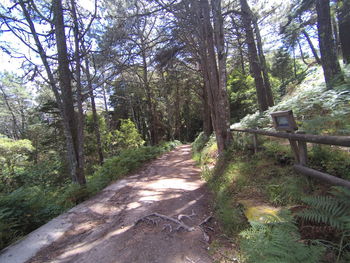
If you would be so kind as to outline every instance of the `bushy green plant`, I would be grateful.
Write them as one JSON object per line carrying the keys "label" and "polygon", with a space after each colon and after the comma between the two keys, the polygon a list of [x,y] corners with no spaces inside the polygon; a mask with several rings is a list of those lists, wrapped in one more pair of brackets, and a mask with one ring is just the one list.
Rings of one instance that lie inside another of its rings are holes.
{"label": "bushy green plant", "polygon": [[55,192],[44,190],[37,186],[35,187],[22,187],[5,196],[0,196],[0,213],[1,221],[0,226],[1,230],[0,235],[2,239],[0,242],[4,247],[15,238],[25,235],[59,214],[63,209],[56,202],[57,195]]}
{"label": "bushy green plant", "polygon": [[21,186],[22,183],[18,175],[18,173],[22,171],[24,166],[25,165],[30,153],[34,148],[29,140],[14,140],[1,135],[0,136],[0,180],[2,187],[0,185],[0,191],[7,191],[17,187]]}
{"label": "bushy green plant", "polygon": [[120,129],[112,131],[108,136],[108,141],[110,154],[114,155],[119,153],[120,151],[130,149],[134,149],[142,146],[145,142],[142,138],[135,126],[135,124],[129,119],[121,119]]}
{"label": "bushy green plant", "polygon": [[245,116],[254,112],[257,110],[256,103],[256,91],[253,77],[250,75],[244,74],[236,68],[228,77],[228,81],[227,86],[229,99],[230,103],[230,107],[231,117],[233,121],[237,121]]}
{"label": "bushy green plant", "polygon": [[241,232],[240,235],[242,238],[240,242],[240,246],[244,262],[251,263],[259,262],[260,263],[297,263],[301,262],[318,263],[324,251],[322,247],[314,245],[310,245],[300,242],[300,235],[294,219],[287,211],[283,211],[276,217],[271,217],[268,224],[258,223],[252,223],[252,227]]}

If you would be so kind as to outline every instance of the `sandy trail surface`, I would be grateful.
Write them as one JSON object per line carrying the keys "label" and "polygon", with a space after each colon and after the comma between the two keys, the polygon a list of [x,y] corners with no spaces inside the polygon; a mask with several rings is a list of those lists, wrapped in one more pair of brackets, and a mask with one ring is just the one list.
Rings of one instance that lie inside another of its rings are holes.
{"label": "sandy trail surface", "polygon": [[[210,215],[210,198],[204,182],[200,178],[200,171],[191,158],[191,149],[189,145],[183,145],[151,162],[146,165],[137,173],[125,179],[120,180],[106,188],[95,197],[84,202],[59,217],[59,223],[64,227],[60,235],[47,244],[36,251],[29,259],[25,259],[26,263],[53,262],[61,263],[66,262],[92,263],[157,262],[161,263],[174,262],[213,262],[207,251],[209,235],[204,234],[203,227],[197,226]],[[180,215],[195,215],[191,217],[181,216],[181,221],[189,226],[194,227],[194,231],[176,230],[178,225],[158,217],[147,217],[135,225],[136,221],[152,213],[157,213],[177,219]],[[26,250],[16,251],[10,247],[6,252],[9,259],[15,259],[16,254]],[[27,245],[24,249],[30,249]]]}

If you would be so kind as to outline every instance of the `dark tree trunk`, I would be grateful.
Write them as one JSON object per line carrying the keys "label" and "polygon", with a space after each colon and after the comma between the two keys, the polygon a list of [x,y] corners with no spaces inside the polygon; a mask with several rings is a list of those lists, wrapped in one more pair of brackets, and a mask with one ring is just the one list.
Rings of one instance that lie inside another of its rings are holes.
{"label": "dark tree trunk", "polygon": [[62,101],[62,98],[59,92],[54,75],[49,65],[48,59],[44,49],[41,43],[30,15],[25,5],[24,1],[19,1],[22,10],[26,20],[28,23],[30,31],[34,39],[37,50],[45,69],[48,79],[49,84],[53,92],[61,114],[64,134],[65,135],[67,159],[69,168],[69,172],[74,182],[78,182],[77,171],[77,164],[74,145],[72,131],[70,125],[68,116],[67,109]]}
{"label": "dark tree trunk", "polygon": [[254,37],[252,26],[252,22],[250,13],[250,9],[248,5],[246,0],[240,0],[241,6],[243,27],[244,27],[246,35],[246,41],[248,48],[248,58],[249,56],[250,67],[255,83],[259,107],[259,111],[262,112],[268,109],[268,104],[264,85],[264,81],[262,75],[262,71],[255,42]]}
{"label": "dark tree trunk", "polygon": [[73,146],[69,153],[69,160],[71,172],[73,174],[75,174],[76,182],[82,185],[86,183],[83,167],[83,163],[79,163],[78,148],[78,142],[77,135],[78,137],[76,114],[74,109],[72,89],[71,82],[71,73],[69,67],[69,62],[68,57],[64,23],[62,3],[61,0],[53,0],[53,6],[54,20],[56,41],[58,58],[58,76],[61,89],[62,104],[64,111],[64,121],[68,123],[69,130],[67,135],[72,142]]}
{"label": "dark tree trunk", "polygon": [[243,50],[244,42],[242,39],[242,35],[239,30],[239,28],[236,23],[234,19],[234,16],[231,16],[231,20],[232,20],[233,27],[237,36],[237,42],[238,46],[237,46],[239,54],[241,71],[243,75],[246,75],[246,73],[244,61],[244,54]]}
{"label": "dark tree trunk", "polygon": [[297,43],[299,48],[299,52],[300,52],[303,63],[308,66],[309,64],[306,62],[303,50],[302,49],[301,43],[300,43],[299,39],[297,39]]}
{"label": "dark tree trunk", "polygon": [[84,152],[84,116],[83,107],[82,103],[83,103],[82,93],[81,76],[80,41],[79,25],[76,11],[75,0],[71,0],[71,12],[73,19],[73,24],[74,46],[75,50],[74,54],[75,64],[75,69],[76,91],[77,105],[78,111],[76,121],[77,119],[76,129],[77,127],[77,143],[76,141],[77,146],[76,150],[77,150],[78,165],[78,169],[79,169],[78,173],[84,176],[84,167],[85,163]]}
{"label": "dark tree trunk", "polygon": [[329,0],[316,0],[317,20],[317,24],[320,50],[321,54],[321,60],[324,73],[325,80],[327,88],[330,89],[335,85],[343,81],[343,77],[339,63],[336,54],[336,48],[334,42],[332,31]]}
{"label": "dark tree trunk", "polygon": [[[202,113],[203,125],[203,131],[205,135],[209,137],[212,133],[213,131],[213,127],[211,119],[211,111],[210,106],[208,103],[208,97],[207,92],[208,88],[204,87],[203,88],[202,105],[203,109]],[[205,84],[208,85],[208,84],[209,83]]]}
{"label": "dark tree trunk", "polygon": [[96,138],[98,154],[99,158],[99,164],[103,165],[104,159],[101,138],[99,123],[98,117],[95,100],[93,89],[93,86],[90,72],[89,67],[89,61],[87,56],[85,59],[86,75],[86,76],[88,83],[88,90],[91,103],[92,112],[93,118],[93,126]]}
{"label": "dark tree trunk", "polygon": [[260,65],[261,65],[265,89],[267,102],[269,107],[274,106],[274,100],[272,92],[270,80],[268,74],[268,70],[266,61],[263,50],[261,35],[256,16],[254,16],[251,11],[251,13],[253,16],[253,22],[255,30],[257,43],[258,52],[260,61]]}
{"label": "dark tree trunk", "polygon": [[336,48],[335,52],[336,52],[337,57],[339,56],[340,52],[340,45],[338,25],[336,20],[336,16],[335,14],[331,14],[331,23],[332,29],[334,40],[334,44]]}
{"label": "dark tree trunk", "polygon": [[338,13],[339,35],[339,41],[340,41],[343,60],[345,64],[349,64],[350,62],[350,9],[350,0],[338,0],[339,10],[338,8]]}
{"label": "dark tree trunk", "polygon": [[321,65],[321,61],[317,53],[317,51],[312,42],[308,34],[305,30],[302,30],[302,33],[306,39],[308,43],[314,57],[317,63],[317,64]]}
{"label": "dark tree trunk", "polygon": [[207,0],[200,0],[198,10],[193,10],[196,12],[200,11],[200,15],[197,17],[202,17],[202,21],[198,21],[200,28],[200,42],[201,48],[200,54],[203,71],[203,75],[207,84],[205,87],[207,89],[208,101],[211,111],[211,116],[216,136],[218,148],[218,152],[221,153],[228,148],[232,141],[232,138],[229,127],[230,115],[228,103],[228,98],[226,88],[226,55],[224,51],[223,20],[221,13],[221,0],[213,0],[211,3],[212,5],[214,29],[211,24],[210,8]]}

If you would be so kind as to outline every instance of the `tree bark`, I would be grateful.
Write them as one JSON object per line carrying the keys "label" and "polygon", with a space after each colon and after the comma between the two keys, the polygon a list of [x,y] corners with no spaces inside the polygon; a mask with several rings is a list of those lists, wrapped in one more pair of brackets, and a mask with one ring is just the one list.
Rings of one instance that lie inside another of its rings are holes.
{"label": "tree bark", "polygon": [[[220,154],[229,147],[232,141],[232,137],[229,130],[230,124],[230,113],[228,105],[228,98],[226,88],[226,56],[224,52],[224,43],[222,23],[223,19],[221,13],[221,0],[211,0],[213,14],[214,30],[211,24],[210,9],[208,0],[200,0],[197,7],[197,2],[192,6],[195,12],[199,12],[198,17],[199,30],[200,57],[202,65],[204,79],[206,84],[205,86],[211,111],[211,116],[216,136],[219,154]],[[215,54],[215,47],[217,52]]]}
{"label": "tree bark", "polygon": [[312,42],[308,34],[305,30],[302,30],[302,33],[307,41],[314,57],[317,63],[317,64],[321,65],[322,64],[317,52],[317,51]]}
{"label": "tree bark", "polygon": [[[91,103],[91,106],[93,118],[93,128],[95,133],[97,145],[97,149],[99,158],[99,164],[102,165],[104,161],[103,149],[102,148],[101,135],[100,130],[98,117],[95,100],[93,89],[93,87],[92,80],[89,68],[89,61],[87,56],[85,59],[85,72],[88,84],[88,90]],[[83,53],[85,49],[85,48],[83,44]]]}
{"label": "tree bark", "polygon": [[75,158],[75,151],[72,132],[71,131],[69,123],[69,119],[67,117],[67,110],[64,106],[62,100],[61,94],[59,92],[54,75],[51,69],[44,49],[41,43],[30,15],[25,5],[24,1],[20,0],[19,3],[23,12],[25,18],[29,26],[30,31],[34,39],[35,44],[37,48],[38,53],[44,66],[48,79],[49,84],[53,92],[61,114],[64,134],[65,135],[68,166],[69,166],[69,172],[73,182],[78,182],[77,173],[76,174],[77,166],[77,162]]}
{"label": "tree bark", "polygon": [[78,150],[78,144],[77,135],[78,137],[76,114],[74,109],[72,88],[71,83],[71,73],[69,68],[69,64],[66,40],[62,4],[61,0],[53,0],[53,7],[54,19],[56,42],[58,58],[58,77],[61,89],[62,104],[64,109],[64,120],[68,122],[69,128],[68,132],[71,136],[73,144],[73,148],[71,152],[73,156],[69,155],[70,168],[72,169],[71,173],[75,175],[77,183],[84,185],[86,182],[85,177],[83,171],[83,163],[79,163]]}
{"label": "tree bark", "polygon": [[268,104],[264,85],[264,81],[262,75],[262,71],[255,42],[254,37],[252,26],[252,22],[250,14],[250,9],[246,0],[240,0],[241,5],[242,19],[243,26],[245,29],[246,37],[246,41],[248,48],[248,54],[250,65],[251,71],[254,78],[256,89],[257,97],[258,99],[259,111],[262,112],[268,109]]}
{"label": "tree bark", "polygon": [[73,19],[73,27],[74,41],[75,53],[74,51],[75,64],[76,92],[78,113],[77,114],[77,122],[76,126],[77,130],[77,153],[79,174],[84,177],[84,166],[85,162],[84,153],[84,116],[83,107],[82,103],[83,103],[82,93],[81,76],[80,41],[80,36],[78,19],[76,11],[75,0],[71,0],[71,11]]}
{"label": "tree bark", "polygon": [[350,35],[349,31],[350,27],[350,1],[348,0],[338,0],[339,10],[338,8],[338,13],[337,18],[338,16],[339,30],[339,37],[344,64],[349,64],[350,62]]}
{"label": "tree bark", "polygon": [[[203,86],[202,106],[203,108],[202,114],[203,124],[203,131],[205,135],[209,137],[212,133],[213,131],[213,127],[211,119],[211,111],[210,106],[208,103],[208,98],[207,91],[209,88]],[[203,85],[208,85],[208,83],[207,83]],[[204,81],[207,82],[207,80]]]}
{"label": "tree bark", "polygon": [[316,0],[317,20],[317,26],[318,30],[319,42],[321,56],[321,60],[324,73],[325,82],[328,89],[332,89],[332,87],[338,83],[340,83],[344,80],[342,75],[340,66],[335,52],[336,48],[334,42],[332,31],[329,0]]}
{"label": "tree bark", "polygon": [[257,19],[255,15],[251,12],[251,13],[253,17],[253,23],[255,31],[256,36],[256,40],[259,58],[262,71],[264,84],[266,95],[267,103],[269,107],[274,106],[274,100],[272,92],[270,80],[268,74],[268,70],[266,60],[264,55],[262,41]]}

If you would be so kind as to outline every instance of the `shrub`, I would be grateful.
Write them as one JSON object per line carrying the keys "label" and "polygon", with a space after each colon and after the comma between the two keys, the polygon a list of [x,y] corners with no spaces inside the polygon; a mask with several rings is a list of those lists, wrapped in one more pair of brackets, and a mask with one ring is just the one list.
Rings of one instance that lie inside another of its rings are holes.
{"label": "shrub", "polygon": [[5,196],[0,196],[0,215],[1,221],[0,225],[1,247],[4,247],[15,239],[20,237],[32,231],[52,218],[58,215],[63,209],[56,202],[56,193],[48,190],[44,190],[37,186],[35,187],[22,187]]}

